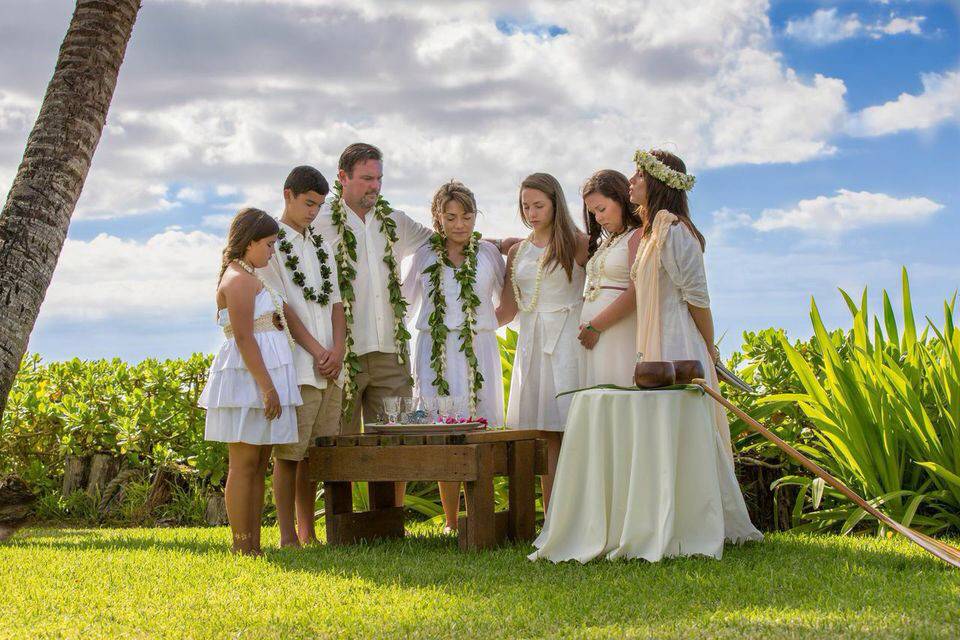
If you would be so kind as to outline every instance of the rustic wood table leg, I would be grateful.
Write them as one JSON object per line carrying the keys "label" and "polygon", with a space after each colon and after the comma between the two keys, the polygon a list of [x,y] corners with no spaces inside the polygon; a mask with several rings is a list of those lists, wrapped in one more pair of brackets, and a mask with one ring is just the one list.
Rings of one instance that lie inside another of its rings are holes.
{"label": "rustic wood table leg", "polygon": [[477,550],[490,548],[496,545],[495,508],[493,481],[494,462],[493,457],[493,445],[484,444],[476,446],[477,466],[477,480],[465,482],[466,510],[467,508],[466,531],[460,531],[460,547],[471,550]]}
{"label": "rustic wood table leg", "polygon": [[535,462],[536,440],[521,440],[510,443],[508,451],[509,503],[508,538],[515,541],[533,541],[535,532]]}
{"label": "rustic wood table leg", "polygon": [[396,493],[395,489],[396,483],[392,482],[382,482],[372,481],[368,483],[368,490],[369,502],[371,510],[375,510],[389,508],[396,506]]}
{"label": "rustic wood table leg", "polygon": [[324,501],[327,544],[347,544],[351,537],[343,529],[341,516],[352,514],[352,482],[324,482]]}

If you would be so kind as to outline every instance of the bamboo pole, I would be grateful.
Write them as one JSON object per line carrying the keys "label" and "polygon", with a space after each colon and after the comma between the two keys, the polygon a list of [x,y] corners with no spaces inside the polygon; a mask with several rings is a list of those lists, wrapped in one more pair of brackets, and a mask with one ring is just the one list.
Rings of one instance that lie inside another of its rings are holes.
{"label": "bamboo pole", "polygon": [[903,525],[881,512],[839,480],[834,477],[789,444],[773,433],[738,407],[729,402],[717,391],[708,386],[705,380],[697,378],[691,381],[699,386],[716,401],[739,417],[754,430],[773,443],[809,471],[823,480],[874,517],[933,555],[956,568],[960,568],[960,550]]}

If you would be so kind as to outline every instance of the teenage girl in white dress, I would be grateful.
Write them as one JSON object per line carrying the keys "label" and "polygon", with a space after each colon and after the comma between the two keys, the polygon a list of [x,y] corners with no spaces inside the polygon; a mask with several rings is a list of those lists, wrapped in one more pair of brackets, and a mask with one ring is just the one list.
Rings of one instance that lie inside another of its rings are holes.
{"label": "teenage girl in white dress", "polygon": [[640,240],[640,219],[629,199],[629,182],[622,173],[612,170],[600,170],[591,176],[582,188],[584,224],[590,236],[591,259],[586,266],[586,284],[578,338],[583,348],[580,378],[582,388],[603,384],[633,386],[636,357],[636,311],[635,292],[629,274]]}
{"label": "teenage girl in white dress", "polygon": [[206,410],[205,439],[228,443],[229,467],[225,491],[227,513],[232,532],[234,553],[261,555],[260,532],[264,495],[264,480],[272,445],[297,442],[298,432],[295,407],[302,403],[291,349],[293,338],[308,350],[319,345],[278,294],[266,286],[255,273],[255,269],[265,267],[273,254],[279,228],[276,221],[264,211],[248,207],[238,213],[230,226],[216,295],[218,323],[225,333],[225,340],[215,357],[198,404]]}
{"label": "teenage girl in white dress", "polygon": [[520,185],[519,211],[523,224],[532,230],[527,239],[512,246],[508,252],[506,277],[497,316],[501,325],[519,319],[519,333],[512,373],[507,412],[507,427],[543,430],[547,435],[548,473],[541,477],[545,509],[548,503],[571,396],[557,398],[557,394],[578,388],[580,383],[580,347],[577,338],[585,275],[583,266],[588,258],[588,237],[577,229],[572,219],[560,184],[553,176],[543,173],[529,175]]}

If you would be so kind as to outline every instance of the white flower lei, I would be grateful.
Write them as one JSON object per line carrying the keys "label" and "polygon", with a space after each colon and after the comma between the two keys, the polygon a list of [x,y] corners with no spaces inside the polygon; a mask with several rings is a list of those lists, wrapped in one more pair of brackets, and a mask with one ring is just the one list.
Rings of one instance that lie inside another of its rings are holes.
{"label": "white flower lei", "polygon": [[264,287],[271,299],[274,309],[275,314],[279,316],[283,331],[292,350],[294,346],[294,340],[289,330],[289,327],[283,309],[283,301],[277,292],[272,289],[262,277],[258,274],[254,268],[242,259],[235,259],[235,262],[245,271],[256,278]]}
{"label": "white flower lei", "polygon": [[643,169],[649,174],[668,185],[670,187],[675,189],[688,191],[692,189],[696,180],[695,176],[674,170],[667,166],[650,152],[641,150],[637,150],[634,157],[634,161],[638,169]]}
{"label": "white flower lei", "polygon": [[620,240],[628,235],[626,231],[617,234],[608,236],[601,245],[588,263],[586,268],[587,280],[587,284],[584,296],[585,301],[594,301],[599,295],[606,259],[609,252]]}
{"label": "white flower lei", "polygon": [[528,245],[532,244],[529,238],[522,241],[515,255],[511,270],[511,283],[519,311],[526,313],[534,311],[538,302],[547,254],[545,249],[537,261],[537,270],[533,293],[529,304],[524,306],[521,301],[521,292],[517,280],[517,263],[521,254]]}

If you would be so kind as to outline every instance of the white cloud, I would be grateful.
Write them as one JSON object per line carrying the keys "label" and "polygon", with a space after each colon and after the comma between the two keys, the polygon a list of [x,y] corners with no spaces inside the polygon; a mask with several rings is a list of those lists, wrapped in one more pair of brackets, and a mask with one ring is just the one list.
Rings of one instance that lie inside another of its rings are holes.
{"label": "white cloud", "polygon": [[[359,138],[378,144],[388,156],[385,196],[423,211],[435,185],[455,176],[477,191],[497,229],[513,228],[515,185],[529,172],[544,170],[557,174],[574,200],[577,186],[599,167],[627,169],[636,146],[667,146],[683,156],[691,170],[743,163],[799,162],[834,153],[831,142],[846,118],[843,81],[821,76],[801,77],[788,67],[774,46],[765,0],[683,0],[640,11],[631,0],[605,0],[597,3],[537,1],[526,4],[521,20],[567,30],[553,39],[537,33],[501,33],[494,20],[517,9],[510,2],[356,2],[290,0],[283,2],[174,1],[145,4],[127,54],[110,116],[77,217],[109,217],[161,211],[190,200],[176,197],[180,184],[231,199],[225,208],[247,203],[274,209],[280,204],[280,185],[290,167],[309,162],[332,177],[339,152]],[[23,134],[4,147],[0,131],[0,177],[22,151]],[[0,42],[0,79],[13,72],[26,53],[9,51]],[[25,24],[45,18],[32,4],[38,15],[22,17]]]}
{"label": "white cloud", "polygon": [[206,313],[212,314],[215,307],[214,297],[220,257],[224,241],[222,237],[198,231],[188,232],[172,228],[141,242],[101,234],[88,241],[67,239],[49,289],[43,304],[41,317],[45,319],[67,318],[78,321],[137,316],[154,319],[168,315],[172,324],[180,323]]}
{"label": "white cloud", "polygon": [[879,136],[907,130],[918,130],[927,129],[944,122],[960,123],[960,71],[954,70],[942,74],[930,73],[921,75],[924,91],[918,95],[903,93],[896,100],[862,110],[851,119],[847,129],[854,136]]}
{"label": "white cloud", "polygon": [[785,209],[767,209],[761,212],[759,218],[751,222],[751,226],[758,231],[770,231],[784,229],[797,229],[808,232],[836,234],[870,226],[917,221],[928,217],[943,209],[943,205],[924,197],[896,198],[883,193],[857,192],[841,189],[833,196],[820,196],[812,199],[802,200],[792,207]]}
{"label": "white cloud", "polygon": [[192,187],[181,187],[176,194],[176,199],[181,201],[193,203],[200,203],[204,202],[205,198],[204,192],[200,189]]}
{"label": "white cloud", "polygon": [[229,228],[231,222],[234,216],[229,214],[217,214],[213,215],[202,216],[202,225],[205,227],[224,231]]}
{"label": "white cloud", "polygon": [[800,19],[788,21],[785,30],[786,35],[813,44],[827,44],[857,36],[863,29],[863,25],[856,14],[844,16],[839,16],[836,8],[819,9],[809,16]]}
{"label": "white cloud", "polygon": [[874,37],[882,37],[881,34],[890,35],[908,34],[915,35],[922,35],[921,23],[927,19],[923,16],[917,16],[903,17],[891,16],[887,23],[878,23],[874,28]]}
{"label": "white cloud", "polygon": [[836,8],[819,9],[806,17],[788,21],[784,31],[787,36],[814,45],[825,45],[856,37],[866,36],[877,39],[887,36],[906,34],[919,35],[923,33],[921,23],[926,20],[926,16],[898,16],[892,13],[886,20],[879,19],[872,23],[864,23],[856,13],[840,15]]}

